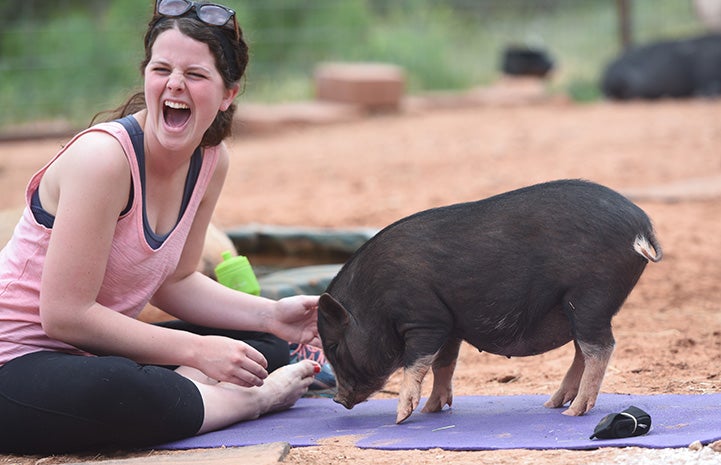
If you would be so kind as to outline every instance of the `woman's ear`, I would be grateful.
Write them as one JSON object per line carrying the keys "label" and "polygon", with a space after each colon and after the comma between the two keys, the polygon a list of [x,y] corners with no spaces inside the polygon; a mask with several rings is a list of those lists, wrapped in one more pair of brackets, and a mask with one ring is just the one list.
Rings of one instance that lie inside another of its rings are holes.
{"label": "woman's ear", "polygon": [[230,89],[226,89],[224,98],[220,106],[220,111],[226,111],[230,106],[233,102],[235,98],[238,94],[240,89],[240,85],[236,82]]}

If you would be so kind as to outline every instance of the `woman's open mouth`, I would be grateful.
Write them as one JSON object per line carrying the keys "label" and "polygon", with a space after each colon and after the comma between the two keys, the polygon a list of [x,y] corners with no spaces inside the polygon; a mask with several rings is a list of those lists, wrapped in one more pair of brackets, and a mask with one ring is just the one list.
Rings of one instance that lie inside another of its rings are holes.
{"label": "woman's open mouth", "polygon": [[190,117],[191,113],[190,107],[184,103],[166,100],[163,106],[163,116],[166,124],[172,128],[179,128],[186,124]]}

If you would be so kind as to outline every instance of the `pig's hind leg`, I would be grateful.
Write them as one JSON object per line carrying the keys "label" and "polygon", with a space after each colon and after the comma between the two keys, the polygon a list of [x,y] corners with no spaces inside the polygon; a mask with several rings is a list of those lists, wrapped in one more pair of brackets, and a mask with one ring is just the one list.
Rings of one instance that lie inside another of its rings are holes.
{"label": "pig's hind leg", "polygon": [[575,342],[576,351],[573,362],[562,382],[560,388],[544,405],[550,408],[559,408],[571,401],[570,407],[563,412],[564,415],[575,416],[583,415],[592,409],[597,399],[609,360],[613,351],[613,347],[600,349],[584,347],[583,343]]}
{"label": "pig's hind leg", "polygon": [[[564,415],[577,416],[587,413],[595,404],[609,362],[614,348],[614,339],[612,334],[610,320],[615,311],[605,312],[594,306],[587,307],[585,314],[580,309],[580,305],[575,305],[568,299],[567,304],[567,313],[573,327],[575,352],[573,361],[559,388],[544,405],[550,408],[559,408],[571,401],[570,406],[563,413]],[[601,313],[594,314],[594,310]]]}
{"label": "pig's hind leg", "polygon": [[451,406],[453,398],[452,379],[455,369],[461,343],[461,339],[450,339],[439,352],[435,358],[432,365],[433,375],[433,387],[429,398],[424,405],[422,412],[427,413],[440,411],[446,405]]}
{"label": "pig's hind leg", "polygon": [[559,408],[572,401],[576,398],[578,392],[585,366],[584,355],[574,340],[575,352],[573,361],[562,381],[559,388],[544,405],[546,408]]}

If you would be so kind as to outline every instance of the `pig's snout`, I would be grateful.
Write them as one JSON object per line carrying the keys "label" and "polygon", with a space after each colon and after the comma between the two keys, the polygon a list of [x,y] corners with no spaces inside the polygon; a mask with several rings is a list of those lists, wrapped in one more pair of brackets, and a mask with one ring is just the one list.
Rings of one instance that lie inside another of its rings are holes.
{"label": "pig's snout", "polygon": [[374,391],[363,386],[352,385],[348,383],[344,382],[344,378],[336,372],[337,391],[333,399],[336,403],[343,405],[347,409],[351,409],[356,405],[366,400]]}
{"label": "pig's snout", "polygon": [[342,405],[347,409],[349,410],[353,408],[354,407],[356,403],[346,397],[342,397],[336,396],[333,398],[334,402],[338,403]]}
{"label": "pig's snout", "polygon": [[346,389],[341,383],[337,392],[333,399],[337,403],[341,404],[347,409],[352,409],[356,405],[366,400],[370,395],[370,393],[361,392],[354,390]]}

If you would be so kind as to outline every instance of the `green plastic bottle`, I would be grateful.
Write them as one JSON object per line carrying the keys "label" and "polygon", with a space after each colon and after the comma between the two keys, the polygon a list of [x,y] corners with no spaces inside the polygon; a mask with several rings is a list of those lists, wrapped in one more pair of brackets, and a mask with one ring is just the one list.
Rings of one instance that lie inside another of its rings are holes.
{"label": "green plastic bottle", "polygon": [[241,255],[237,256],[233,256],[231,251],[226,251],[222,253],[223,261],[216,266],[215,272],[218,282],[230,288],[250,294],[256,295],[260,295],[260,287],[258,281],[247,257]]}

